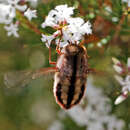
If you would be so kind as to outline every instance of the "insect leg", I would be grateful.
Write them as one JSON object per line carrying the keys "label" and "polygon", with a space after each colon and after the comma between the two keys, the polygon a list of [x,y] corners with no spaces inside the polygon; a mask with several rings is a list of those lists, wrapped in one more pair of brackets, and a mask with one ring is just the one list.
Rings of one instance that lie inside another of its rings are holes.
{"label": "insect leg", "polygon": [[49,48],[49,64],[57,65],[56,64],[56,62],[51,61],[51,48]]}
{"label": "insect leg", "polygon": [[88,68],[87,72],[88,70],[88,74],[92,73],[93,74],[104,75],[106,73],[104,71],[93,69],[95,68]]}
{"label": "insect leg", "polygon": [[39,69],[40,72],[44,74],[54,72],[58,71],[58,68],[56,67],[46,67],[48,68],[43,68]]}
{"label": "insect leg", "polygon": [[56,51],[60,56],[62,53],[58,46],[56,47]]}
{"label": "insect leg", "polygon": [[33,74],[32,79],[35,79],[49,73],[53,73],[59,71],[57,67],[49,67],[45,68],[42,68],[38,70]]}
{"label": "insect leg", "polygon": [[96,70],[92,68],[89,68],[88,71],[88,73],[96,73]]}
{"label": "insect leg", "polygon": [[84,41],[83,39],[80,43],[80,45],[88,44],[89,43],[93,43],[91,42],[95,43],[101,40],[100,39],[98,36],[97,36],[93,34],[91,35],[85,35]]}
{"label": "insect leg", "polygon": [[56,51],[59,55],[63,54],[60,49],[60,43],[62,39],[63,34],[61,29],[60,31],[61,35],[60,38],[56,47]]}

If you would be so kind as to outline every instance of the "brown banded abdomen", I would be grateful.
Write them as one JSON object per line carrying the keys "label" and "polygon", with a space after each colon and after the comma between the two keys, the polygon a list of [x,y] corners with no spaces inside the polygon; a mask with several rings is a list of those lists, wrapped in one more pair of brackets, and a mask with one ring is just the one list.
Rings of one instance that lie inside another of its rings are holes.
{"label": "brown banded abdomen", "polygon": [[[78,51],[73,54],[72,55],[67,53],[61,55],[58,60],[57,62],[57,66],[59,70],[60,71],[55,73],[54,84],[54,94],[56,98],[57,103],[63,108],[66,109],[68,109],[75,105],[79,103],[82,98],[84,94],[86,81],[88,65],[87,61],[87,57],[85,52],[80,52]],[[76,49],[79,49],[78,46],[76,46]],[[74,46],[75,48],[75,45]]]}

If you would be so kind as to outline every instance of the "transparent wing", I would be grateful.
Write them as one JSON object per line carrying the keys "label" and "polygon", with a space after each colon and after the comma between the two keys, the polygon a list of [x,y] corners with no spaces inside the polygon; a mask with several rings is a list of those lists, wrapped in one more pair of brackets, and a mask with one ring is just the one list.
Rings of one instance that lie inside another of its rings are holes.
{"label": "transparent wing", "polygon": [[56,67],[51,67],[47,68],[43,68],[35,71],[26,70],[28,71],[16,71],[8,72],[4,74],[4,82],[7,88],[21,87],[25,87],[30,81],[40,77],[46,74],[55,72],[57,71]]}
{"label": "transparent wing", "polygon": [[7,88],[11,88],[18,87],[18,86],[23,87],[27,85],[32,79],[33,73],[30,71],[14,71],[12,72],[7,72],[4,76],[4,82]]}

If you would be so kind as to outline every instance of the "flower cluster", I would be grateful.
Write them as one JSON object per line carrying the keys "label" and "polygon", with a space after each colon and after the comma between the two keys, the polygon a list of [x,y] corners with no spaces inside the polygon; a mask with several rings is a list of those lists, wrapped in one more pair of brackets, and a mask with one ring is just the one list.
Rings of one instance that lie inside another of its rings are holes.
{"label": "flower cluster", "polygon": [[52,28],[56,29],[56,33],[55,31],[52,35],[47,36],[47,35],[42,34],[42,40],[44,43],[45,41],[48,48],[51,44],[52,40],[56,39],[55,40],[55,43],[61,47],[63,47],[67,45],[69,43],[74,43],[78,44],[81,40],[85,34],[92,34],[91,25],[88,20],[88,22],[84,22],[84,20],[82,18],[78,17],[72,17],[72,16],[74,13],[74,7],[69,7],[66,5],[58,5],[60,6],[56,6],[54,10],[51,10],[45,20],[45,22],[43,22],[41,26],[44,28],[48,26],[52,27]]}
{"label": "flower cluster", "polygon": [[128,7],[130,7],[130,0],[123,0],[121,1],[128,4]]}
{"label": "flower cluster", "polygon": [[126,66],[119,61],[118,59],[114,58],[112,58],[112,59],[114,63],[113,68],[114,66],[115,71],[119,74],[117,75],[115,75],[115,79],[119,82],[122,87],[122,94],[118,97],[117,98],[115,102],[115,104],[118,104],[125,100],[128,96],[128,94],[130,91],[130,58],[128,58],[127,66]]}
{"label": "flower cluster", "polygon": [[[124,121],[119,119],[114,115],[110,114],[111,110],[111,107],[110,100],[105,96],[100,88],[96,88],[92,83],[92,79],[89,78],[87,84],[87,90],[85,94],[84,103],[85,101],[87,102],[83,104],[83,103],[76,106],[71,109],[66,111],[67,112],[61,111],[60,112],[59,117],[62,119],[66,118],[66,114],[70,116],[79,126],[86,126],[86,130],[106,130],[104,129],[111,130],[122,130],[124,126]],[[54,125],[53,127],[55,127]],[[53,128],[52,130],[54,130]]]}
{"label": "flower cluster", "polygon": [[0,23],[5,24],[5,28],[8,32],[8,36],[13,35],[16,37],[18,37],[19,36],[17,30],[18,32],[18,26],[20,22],[16,21],[16,23],[14,23],[14,19],[16,18],[16,10],[18,10],[22,12],[24,12],[24,16],[26,16],[30,21],[32,18],[36,18],[36,10],[27,9],[27,5],[25,3],[24,5],[20,3],[24,2],[23,3],[27,2],[26,1],[22,0],[4,0],[6,1],[1,1],[0,4]]}
{"label": "flower cluster", "polygon": [[54,122],[53,123],[48,129],[49,130],[63,130],[63,124],[59,121],[57,120]]}

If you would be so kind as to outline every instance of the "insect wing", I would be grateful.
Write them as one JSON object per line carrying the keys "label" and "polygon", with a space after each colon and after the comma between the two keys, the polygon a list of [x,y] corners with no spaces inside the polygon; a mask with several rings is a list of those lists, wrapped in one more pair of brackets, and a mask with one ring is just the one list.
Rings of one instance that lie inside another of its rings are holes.
{"label": "insect wing", "polygon": [[34,74],[32,71],[12,71],[14,72],[9,72],[5,73],[4,78],[4,82],[7,88],[22,87],[24,87],[31,81]]}
{"label": "insect wing", "polygon": [[28,71],[30,70],[24,71],[14,71],[5,73],[4,78],[4,82],[7,88],[21,87],[25,87],[30,81],[38,78],[44,75],[51,73],[53,73],[57,71],[56,67],[50,67],[48,68],[42,68],[38,70],[34,71]]}

